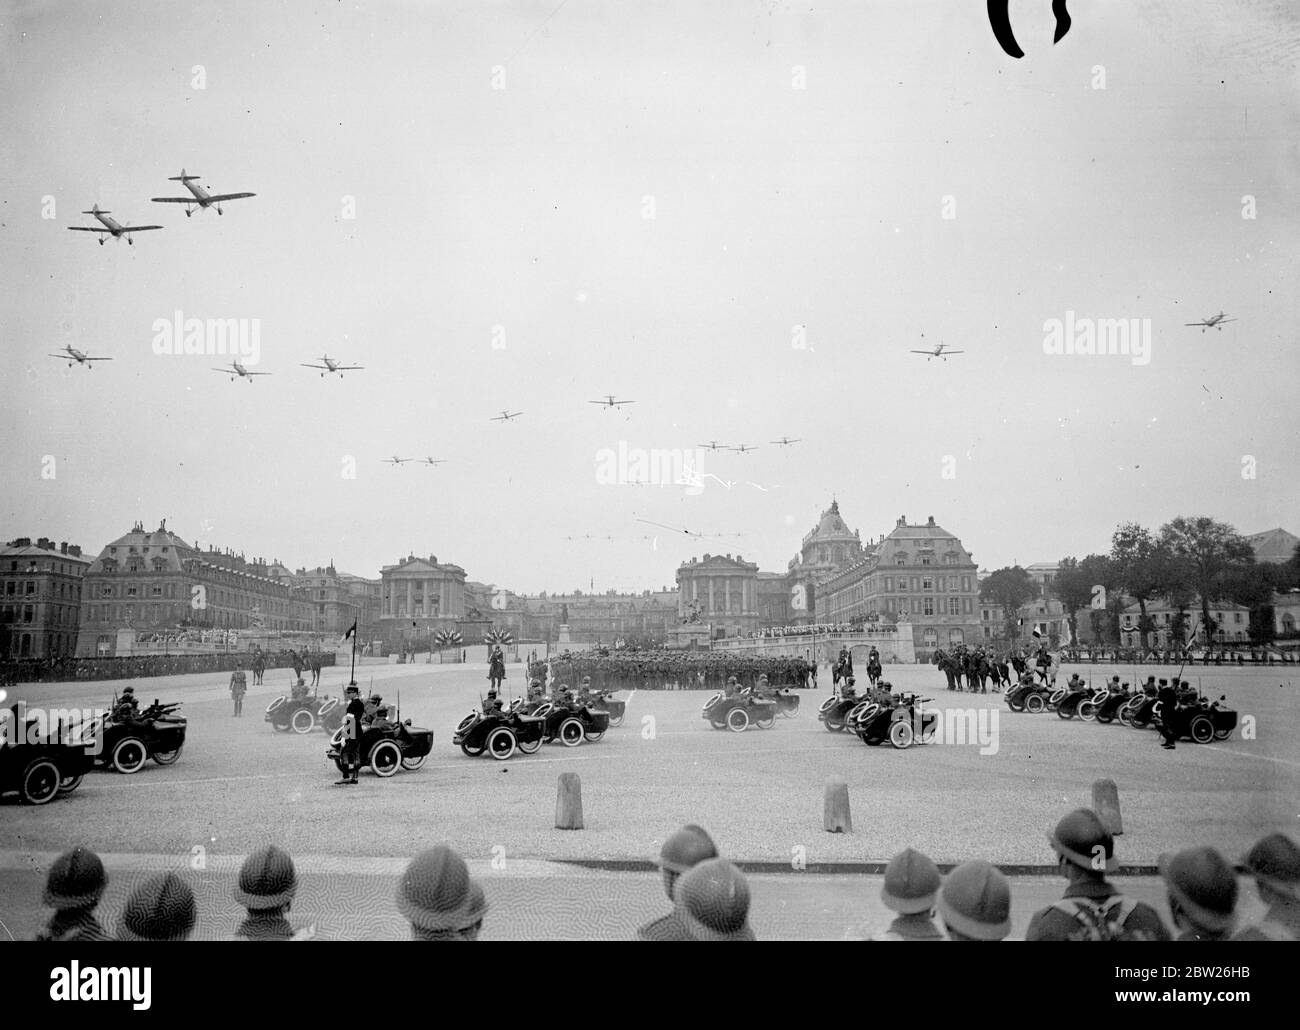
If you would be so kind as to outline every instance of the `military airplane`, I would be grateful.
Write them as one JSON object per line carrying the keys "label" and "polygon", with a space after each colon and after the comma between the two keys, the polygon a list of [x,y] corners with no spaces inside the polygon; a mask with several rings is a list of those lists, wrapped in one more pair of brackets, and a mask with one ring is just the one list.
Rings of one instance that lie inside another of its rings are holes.
{"label": "military airplane", "polygon": [[734,452],[743,454],[750,453],[758,449],[757,447],[750,447],[742,443],[741,445],[729,447],[728,449]]}
{"label": "military airplane", "polygon": [[918,354],[923,354],[927,356],[927,360],[937,357],[941,358],[946,361],[949,355],[961,354],[965,351],[953,350],[947,349],[945,344],[941,343],[930,350],[912,350],[911,353]]}
{"label": "military airplane", "polygon": [[716,441],[711,441],[706,444],[697,444],[697,446],[703,449],[707,449],[712,451],[725,450],[731,449],[728,445],[723,444]]}
{"label": "military airplane", "polygon": [[507,422],[523,414],[523,412],[516,412],[512,413],[504,409],[503,408],[501,415],[492,417],[490,421],[500,421]]}
{"label": "military airplane", "polygon": [[[106,235],[120,240],[126,234],[139,231],[158,230],[164,228],[159,225],[129,226],[123,226],[110,216],[108,210],[100,209],[95,203],[90,210],[81,213],[92,215],[101,223],[102,227],[66,227],[72,231],[85,231],[99,233],[98,242],[103,245]],[[133,240],[126,235],[128,244],[133,244]]]}
{"label": "military airplane", "polygon": [[336,373],[342,378],[343,372],[351,370],[362,370],[364,366],[344,366],[337,360],[325,355],[319,359],[323,364],[315,364],[301,363],[303,367],[307,367],[320,370],[322,379],[325,375]]}
{"label": "military airplane", "polygon": [[410,458],[402,458],[395,456],[387,459],[383,459],[384,462],[396,465],[400,465],[407,462],[415,460]]}
{"label": "military airplane", "polygon": [[435,466],[438,464],[446,463],[447,459],[434,459],[430,456],[420,460],[420,462],[431,466]]}
{"label": "military airplane", "polygon": [[75,364],[79,364],[91,367],[90,362],[108,360],[114,360],[110,357],[97,357],[88,355],[69,345],[64,347],[62,353],[55,353],[48,355],[68,361],[69,369]]}
{"label": "military airplane", "polygon": [[799,442],[800,442],[801,438],[789,438],[784,436],[780,439],[775,441],[770,441],[771,444],[784,446]]}
{"label": "military airplane", "polygon": [[223,214],[220,204],[226,201],[253,197],[255,194],[246,192],[238,193],[211,195],[201,186],[197,185],[198,176],[188,175],[182,168],[181,176],[170,177],[168,181],[180,181],[192,196],[186,197],[172,197],[152,198],[152,202],[186,204],[186,217],[192,216],[194,206],[202,210],[215,206],[219,215]]}
{"label": "military airplane", "polygon": [[229,374],[232,382],[237,378],[246,378],[251,384],[253,376],[272,374],[267,372],[252,371],[247,369],[239,362],[233,361],[229,367],[217,368],[214,367],[213,370]]}
{"label": "military airplane", "polygon": [[605,408],[614,408],[625,404],[636,403],[631,400],[616,400],[614,395],[610,394],[603,400],[592,400],[587,403],[599,405]]}
{"label": "military airplane", "polygon": [[1188,327],[1201,327],[1203,334],[1206,329],[1213,327],[1221,331],[1224,324],[1238,319],[1226,316],[1222,310],[1217,314],[1197,322],[1183,324]]}

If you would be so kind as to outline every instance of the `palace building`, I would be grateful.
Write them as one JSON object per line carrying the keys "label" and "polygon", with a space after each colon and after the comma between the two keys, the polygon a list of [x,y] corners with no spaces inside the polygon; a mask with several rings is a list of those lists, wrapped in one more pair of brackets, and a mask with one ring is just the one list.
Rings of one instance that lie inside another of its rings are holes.
{"label": "palace building", "polygon": [[74,655],[76,647],[84,576],[92,560],[81,555],[81,547],[61,542],[57,546],[47,538],[40,538],[34,543],[24,536],[0,547],[0,658],[48,658]]}
{"label": "palace building", "polygon": [[257,628],[284,631],[311,631],[315,615],[305,592],[272,574],[270,564],[260,559],[249,560],[233,550],[199,549],[165,527],[165,522],[150,533],[138,521],[129,533],[109,543],[87,569],[83,583],[76,653],[79,657],[110,656],[116,653],[117,632],[126,629],[141,633],[167,633],[183,627],[233,630]]}
{"label": "palace building", "polygon": [[379,615],[374,627],[388,649],[398,649],[404,646],[427,648],[432,634],[444,629],[454,629],[466,612],[466,571],[457,565],[438,562],[436,556],[418,557],[412,554],[381,570],[380,606]]}

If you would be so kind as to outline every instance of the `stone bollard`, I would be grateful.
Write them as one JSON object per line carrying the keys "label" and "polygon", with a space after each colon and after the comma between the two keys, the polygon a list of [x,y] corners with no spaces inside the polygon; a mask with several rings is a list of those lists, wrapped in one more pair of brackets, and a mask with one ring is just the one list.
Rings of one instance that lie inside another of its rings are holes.
{"label": "stone bollard", "polygon": [[829,777],[826,783],[824,799],[824,830],[834,833],[845,832],[852,833],[852,826],[847,782],[838,777]]}
{"label": "stone bollard", "polygon": [[1094,782],[1092,789],[1093,809],[1112,836],[1122,835],[1123,831],[1117,786],[1112,779],[1099,779]]}
{"label": "stone bollard", "polygon": [[580,779],[577,773],[567,772],[560,774],[558,781],[555,824],[556,829],[574,830],[583,828],[583,817]]}

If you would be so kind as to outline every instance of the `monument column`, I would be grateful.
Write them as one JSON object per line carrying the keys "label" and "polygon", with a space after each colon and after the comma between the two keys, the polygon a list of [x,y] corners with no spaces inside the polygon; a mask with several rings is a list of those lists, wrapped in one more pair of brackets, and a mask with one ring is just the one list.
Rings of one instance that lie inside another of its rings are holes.
{"label": "monument column", "polygon": [[710,576],[708,579],[708,611],[710,615],[714,614],[716,610],[715,605],[714,577]]}
{"label": "monument column", "polygon": [[406,615],[408,618],[412,617],[413,611],[413,580],[407,578],[406,585]]}

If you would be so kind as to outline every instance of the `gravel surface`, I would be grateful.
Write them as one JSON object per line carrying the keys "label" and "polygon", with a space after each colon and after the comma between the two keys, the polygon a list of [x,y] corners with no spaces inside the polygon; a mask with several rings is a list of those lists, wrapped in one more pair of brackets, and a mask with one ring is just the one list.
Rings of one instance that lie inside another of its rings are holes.
{"label": "gravel surface", "polygon": [[[357,680],[402,703],[402,716],[436,731],[434,751],[424,769],[382,780],[364,771],[360,787],[336,787],[337,771],[325,760],[326,735],[275,734],[262,711],[289,683],[282,673],[247,695],[243,720],[232,719],[225,675],[209,674],[136,681],[141,700],[182,701],[190,724],[184,754],[170,769],[151,764],[134,776],[94,772],[73,795],[37,809],[0,800],[0,849],[54,853],[77,841],[114,853],[241,855],[270,839],[296,854],[402,857],[444,840],[472,859],[646,859],[655,857],[664,835],[687,821],[704,824],[730,857],[777,862],[882,861],[909,844],[946,863],[981,856],[1000,863],[1051,864],[1045,833],[1066,810],[1090,803],[1092,782],[1107,776],[1119,785],[1125,832],[1118,849],[1121,863],[1152,864],[1161,851],[1197,843],[1214,844],[1234,858],[1260,836],[1277,828],[1296,835],[1300,789],[1299,715],[1290,670],[1194,669],[1186,673],[1254,719],[1255,738],[1161,750],[1155,733],[1010,712],[999,695],[948,693],[932,666],[887,669],[895,688],[927,690],[940,708],[970,708],[992,735],[985,745],[941,743],[901,751],[825,731],[815,714],[827,692],[800,691],[802,712],[768,730],[714,731],[700,715],[704,692],[621,692],[629,700],[627,721],[599,742],[568,750],[557,744],[504,763],[465,757],[450,744],[452,729],[486,687],[484,666],[432,665],[360,667]],[[122,683],[26,685],[8,693],[50,706],[106,704]],[[849,783],[855,833],[834,835],[822,831],[823,785],[835,775]],[[581,776],[585,830],[553,829],[557,777],[568,770]],[[347,669],[326,669],[322,692],[339,695]],[[522,669],[512,665],[507,682],[511,694],[522,693]],[[1098,665],[1080,670],[1097,683],[1113,670]]]}

